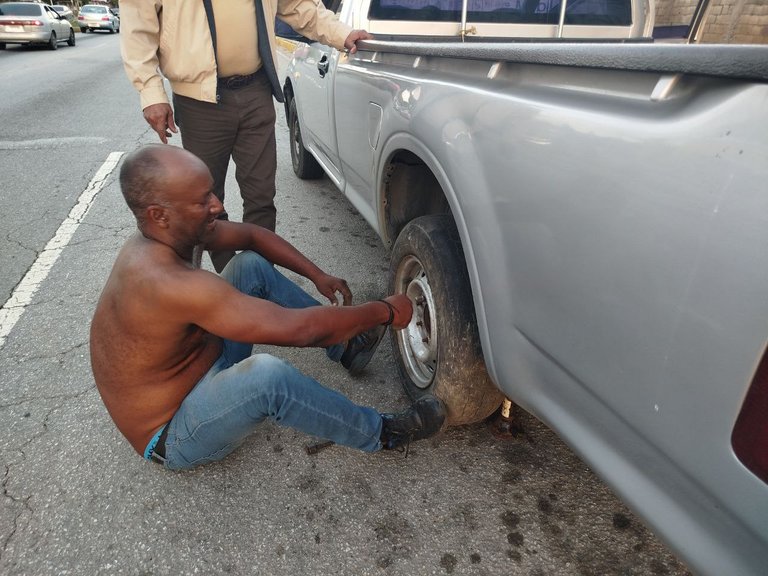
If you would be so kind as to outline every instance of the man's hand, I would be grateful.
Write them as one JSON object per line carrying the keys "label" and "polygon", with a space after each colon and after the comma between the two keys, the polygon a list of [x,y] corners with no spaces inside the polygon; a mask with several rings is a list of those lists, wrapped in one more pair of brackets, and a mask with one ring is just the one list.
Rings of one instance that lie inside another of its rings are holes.
{"label": "man's hand", "polygon": [[359,40],[366,40],[373,39],[373,36],[364,30],[352,30],[345,40],[344,43],[344,47],[348,50],[350,54],[354,54],[357,50],[356,42]]}
{"label": "man's hand", "polygon": [[333,306],[338,305],[337,293],[341,293],[343,300],[343,305],[348,307],[352,302],[352,293],[344,279],[333,277],[324,273],[315,283],[317,290],[327,298]]}
{"label": "man's hand", "polygon": [[166,103],[161,103],[148,106],[142,111],[145,119],[156,133],[164,144],[167,144],[167,139],[171,136],[171,132],[175,133],[179,132],[174,122],[174,116],[173,111],[170,105]]}
{"label": "man's hand", "polygon": [[413,311],[412,304],[408,296],[404,294],[400,294],[386,297],[385,301],[389,303],[393,308],[395,313],[393,321],[391,325],[392,329],[401,329],[406,327],[409,323],[412,317]]}

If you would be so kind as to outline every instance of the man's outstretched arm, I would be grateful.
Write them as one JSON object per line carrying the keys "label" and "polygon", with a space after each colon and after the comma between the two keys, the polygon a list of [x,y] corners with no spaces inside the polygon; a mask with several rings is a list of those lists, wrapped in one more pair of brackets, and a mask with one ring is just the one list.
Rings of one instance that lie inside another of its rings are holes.
{"label": "man's outstretched arm", "polygon": [[392,320],[391,325],[395,330],[407,326],[412,314],[412,306],[407,296],[401,294],[385,299],[390,305],[377,301],[354,306],[318,306],[296,309],[284,308],[274,303],[244,294],[216,275],[202,270],[178,270],[168,277],[158,296],[166,303],[166,308],[179,322],[194,324],[217,336],[241,342],[298,347],[326,346],[347,341],[355,335]]}
{"label": "man's outstretched arm", "polygon": [[206,244],[205,248],[209,250],[251,250],[257,252],[274,264],[292,271],[312,281],[320,293],[328,299],[330,303],[336,305],[338,302],[336,294],[341,293],[344,306],[352,304],[352,294],[345,280],[331,276],[322,270],[291,244],[276,234],[264,228],[252,224],[223,221],[217,221],[213,236]]}

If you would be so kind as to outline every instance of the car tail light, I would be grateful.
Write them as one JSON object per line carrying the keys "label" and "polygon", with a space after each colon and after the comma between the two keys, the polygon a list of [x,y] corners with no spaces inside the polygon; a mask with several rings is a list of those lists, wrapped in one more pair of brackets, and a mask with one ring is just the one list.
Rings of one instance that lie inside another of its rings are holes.
{"label": "car tail light", "polygon": [[768,483],[768,350],[766,350],[760,362],[737,419],[731,439],[732,444],[735,454],[744,465],[764,482]]}
{"label": "car tail light", "polygon": [[3,20],[2,25],[20,26],[43,26],[43,22],[38,20]]}
{"label": "car tail light", "polygon": [[110,18],[105,16],[100,19],[103,21],[109,21],[110,19]]}
{"label": "car tail light", "polygon": [[78,15],[77,19],[80,20],[85,20],[85,17],[81,15]]}

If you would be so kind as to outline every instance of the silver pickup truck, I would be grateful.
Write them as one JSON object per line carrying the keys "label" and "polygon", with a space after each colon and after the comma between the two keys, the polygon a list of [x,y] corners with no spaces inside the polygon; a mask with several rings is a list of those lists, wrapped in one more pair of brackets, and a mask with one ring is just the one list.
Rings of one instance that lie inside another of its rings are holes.
{"label": "silver pickup truck", "polygon": [[301,179],[327,175],[391,248],[390,290],[411,295],[415,313],[409,328],[392,334],[395,354],[406,390],[414,397],[429,390],[446,400],[452,425],[488,418],[506,397],[551,427],[698,573],[719,576],[768,575],[768,100],[768,46],[696,43],[696,36],[710,14],[722,13],[701,0],[681,41],[653,39],[657,0],[425,0],[345,0],[332,6],[341,20],[375,34],[352,55],[314,43],[298,43],[284,83],[294,170]]}

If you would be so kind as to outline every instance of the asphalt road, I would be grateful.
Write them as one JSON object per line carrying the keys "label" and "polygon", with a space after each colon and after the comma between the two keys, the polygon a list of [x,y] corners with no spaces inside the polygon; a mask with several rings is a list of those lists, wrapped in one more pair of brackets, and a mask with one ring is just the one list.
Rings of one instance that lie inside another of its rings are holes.
{"label": "asphalt road", "polygon": [[[363,454],[333,446],[310,457],[304,447],[315,439],[265,423],[241,448],[223,462],[185,473],[170,473],[138,457],[115,429],[94,387],[88,360],[88,330],[91,313],[120,244],[136,230],[115,182],[120,153],[156,140],[140,116],[138,99],[121,70],[117,35],[77,35],[78,45],[51,51],[11,47],[0,54],[0,172],[3,181],[0,197],[0,300],[7,302],[0,317],[0,452],[3,495],[0,511],[0,575],[186,574],[491,575],[684,575],[687,570],[551,431],[523,412],[514,413],[521,432],[512,440],[496,440],[483,424],[451,429],[432,440],[412,445],[408,458],[399,453]],[[388,252],[349,203],[326,181],[300,182],[291,172],[284,115],[278,107],[278,231],[331,273],[347,278],[358,302],[384,295]],[[366,373],[354,380],[317,350],[262,349],[288,359],[305,372],[361,402],[391,411],[408,405],[396,379],[389,343],[385,341]],[[227,211],[240,214],[235,180],[228,183]]]}

